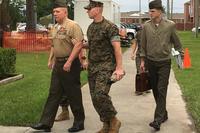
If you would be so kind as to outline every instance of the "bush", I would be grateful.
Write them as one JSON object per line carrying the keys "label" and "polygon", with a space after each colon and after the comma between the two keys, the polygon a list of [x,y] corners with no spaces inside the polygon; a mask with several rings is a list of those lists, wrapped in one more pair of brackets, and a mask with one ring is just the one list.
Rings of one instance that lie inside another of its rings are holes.
{"label": "bush", "polygon": [[16,50],[14,49],[10,49],[0,48],[0,76],[8,74],[16,73],[15,72],[16,56]]}

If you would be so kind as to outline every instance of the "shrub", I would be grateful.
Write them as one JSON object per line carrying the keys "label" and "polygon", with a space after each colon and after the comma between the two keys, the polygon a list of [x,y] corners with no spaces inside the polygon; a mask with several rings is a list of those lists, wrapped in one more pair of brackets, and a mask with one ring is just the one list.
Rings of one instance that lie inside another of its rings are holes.
{"label": "shrub", "polygon": [[16,50],[14,49],[0,48],[0,76],[3,75],[15,73],[16,56]]}

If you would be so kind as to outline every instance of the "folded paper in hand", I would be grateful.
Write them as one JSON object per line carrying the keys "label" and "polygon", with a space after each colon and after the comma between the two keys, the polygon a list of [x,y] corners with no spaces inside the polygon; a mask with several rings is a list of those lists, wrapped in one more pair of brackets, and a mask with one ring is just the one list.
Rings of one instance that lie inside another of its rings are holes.
{"label": "folded paper in hand", "polygon": [[180,52],[175,50],[173,47],[171,52],[173,57],[174,55],[176,62],[178,66],[178,68],[183,69],[183,63]]}
{"label": "folded paper in hand", "polygon": [[[118,81],[115,73],[114,72],[110,78],[110,83],[115,83],[115,82],[119,81],[119,79]],[[122,77],[123,78],[125,74],[125,70],[124,73]]]}

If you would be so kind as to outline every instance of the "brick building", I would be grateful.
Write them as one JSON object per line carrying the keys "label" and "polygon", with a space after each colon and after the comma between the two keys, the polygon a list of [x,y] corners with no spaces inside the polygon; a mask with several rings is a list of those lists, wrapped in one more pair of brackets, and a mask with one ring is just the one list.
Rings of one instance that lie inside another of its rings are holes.
{"label": "brick building", "polygon": [[[141,19],[141,23],[143,23],[148,20],[150,19],[148,12],[139,13],[139,11],[131,11],[129,12],[122,12],[121,15],[121,22],[124,23],[140,23],[140,19]],[[184,26],[184,13],[175,13],[171,16],[173,16],[172,19],[176,24],[177,29],[179,30],[183,30],[185,29]],[[164,17],[166,17],[165,15]]]}
{"label": "brick building", "polygon": [[[190,24],[192,28],[193,26],[194,28],[195,23],[194,19],[195,21],[195,5],[194,7],[195,3],[195,0],[189,0],[188,2],[184,3],[184,20],[185,24],[189,26]],[[199,16],[200,14],[200,7],[199,9]],[[199,0],[199,4],[200,2],[200,0]]]}

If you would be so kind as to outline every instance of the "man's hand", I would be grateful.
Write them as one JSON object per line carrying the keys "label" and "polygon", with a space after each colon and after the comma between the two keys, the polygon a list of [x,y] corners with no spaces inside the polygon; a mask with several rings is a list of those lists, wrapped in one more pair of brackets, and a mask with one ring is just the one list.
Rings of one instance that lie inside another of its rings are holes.
{"label": "man's hand", "polygon": [[144,60],[141,60],[140,69],[141,72],[145,72],[145,64]]}
{"label": "man's hand", "polygon": [[125,71],[122,69],[116,69],[113,73],[115,76],[116,74],[116,80],[118,81],[122,79],[125,74]]}
{"label": "man's hand", "polygon": [[88,40],[83,40],[83,48],[88,48],[89,46],[88,42],[86,41]]}
{"label": "man's hand", "polygon": [[54,65],[55,64],[51,61],[48,61],[48,67],[49,69],[53,69]]}
{"label": "man's hand", "polygon": [[87,70],[88,66],[88,63],[86,59],[85,59],[81,61],[81,65],[83,69],[83,70]]}
{"label": "man's hand", "polygon": [[72,63],[68,61],[64,64],[63,69],[65,71],[70,72],[71,65]]}
{"label": "man's hand", "polygon": [[135,54],[132,54],[131,57],[132,60],[135,60],[136,56]]}

